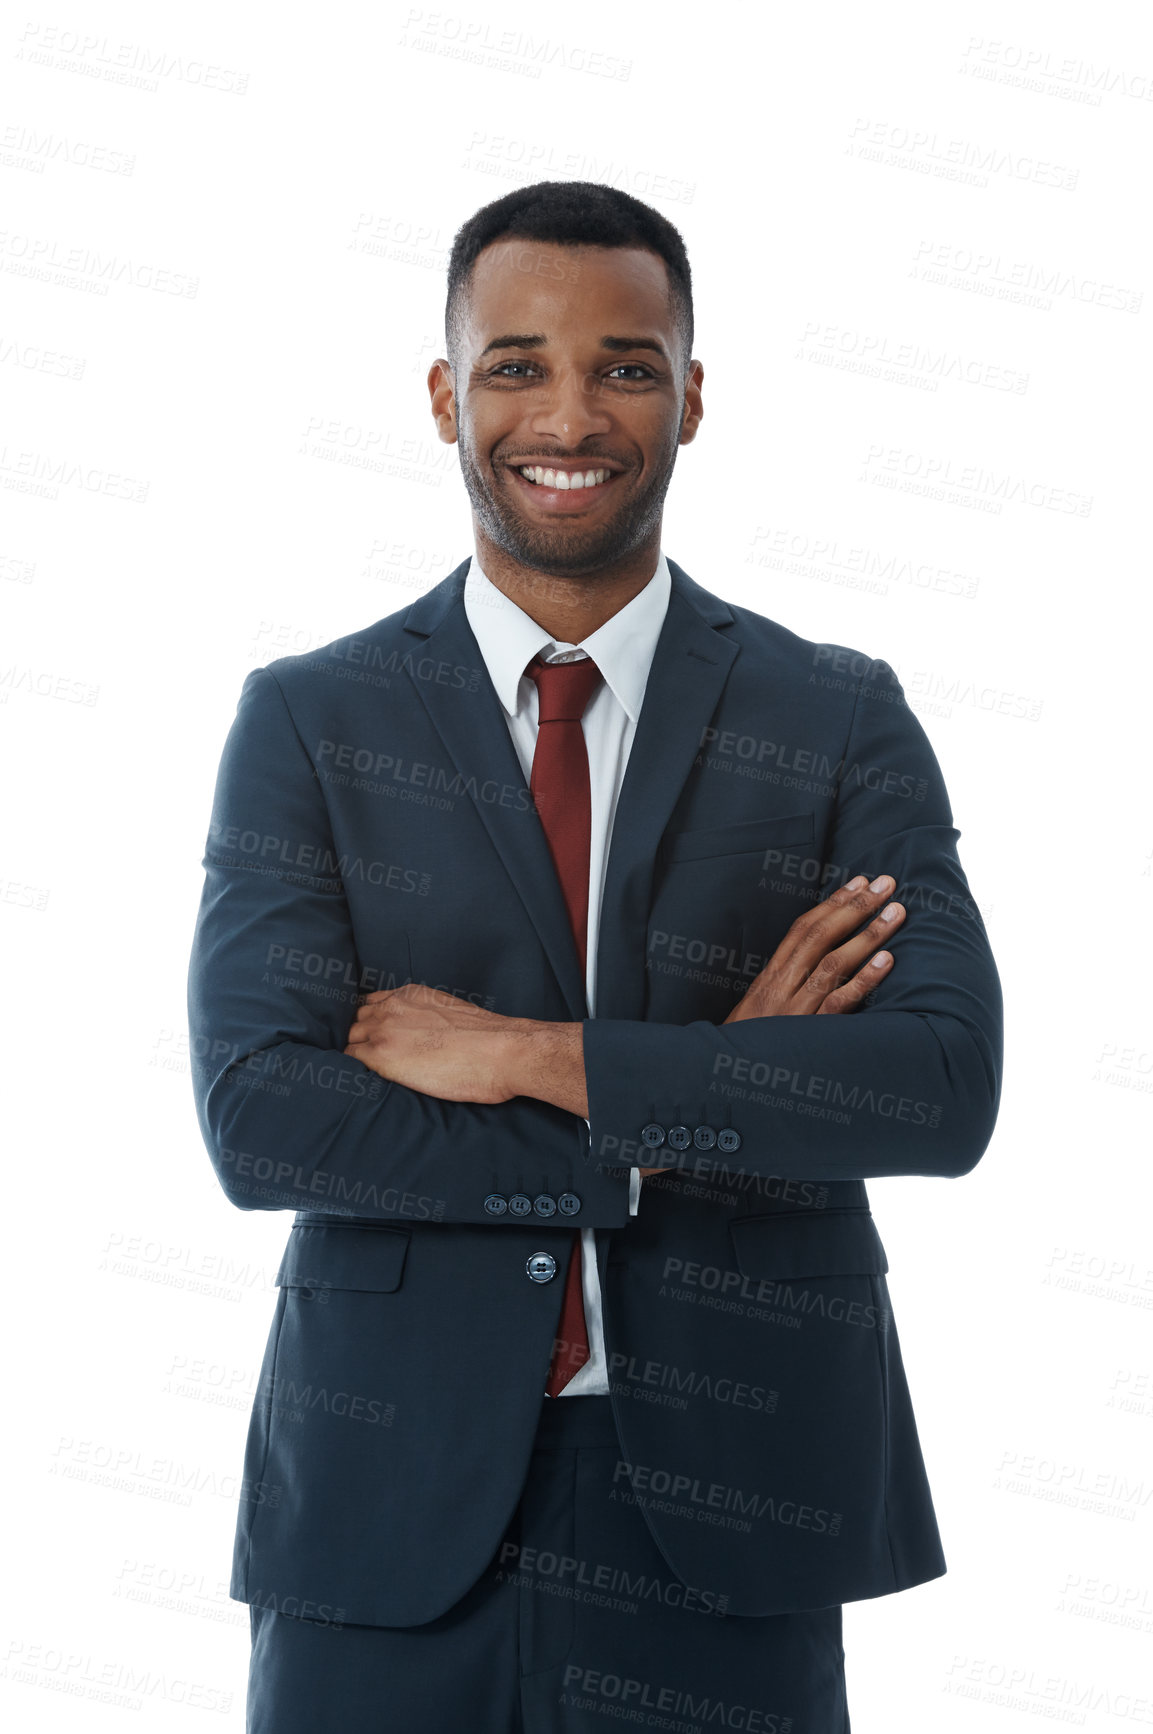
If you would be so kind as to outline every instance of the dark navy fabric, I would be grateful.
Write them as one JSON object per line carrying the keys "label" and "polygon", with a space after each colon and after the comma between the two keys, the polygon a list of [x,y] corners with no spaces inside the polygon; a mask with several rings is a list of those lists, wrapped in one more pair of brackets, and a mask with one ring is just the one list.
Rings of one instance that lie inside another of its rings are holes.
{"label": "dark navy fabric", "polygon": [[427,1625],[398,1628],[335,1623],[329,1610],[303,1618],[253,1606],[247,1734],[593,1734],[615,1724],[699,1731],[718,1726],[758,1734],[848,1734],[841,1608],[751,1618],[729,1613],[721,1596],[706,1585],[684,1585],[670,1573],[637,1506],[622,1500],[616,1466],[621,1457],[609,1398],[585,1396],[545,1402],[523,1493],[500,1545],[478,1581],[456,1605]]}
{"label": "dark navy fabric", "polygon": [[[615,818],[599,936],[597,1018],[585,1018],[583,977],[547,843],[461,600],[467,563],[407,608],[321,650],[278,660],[246,677],[217,780],[188,988],[195,1094],[204,1140],[226,1196],[239,1208],[294,1212],[248,1440],[231,1593],[272,1609],[341,1608],[346,1624],[429,1627],[470,1592],[498,1548],[526,1484],[575,1227],[596,1230],[621,1490],[628,1489],[669,1572],[727,1596],[731,1614],[777,1616],[895,1592],[946,1570],[865,1182],[877,1175],[959,1178],[975,1166],[991,1137],[1000,1096],[1001,1002],[997,972],[960,864],[947,792],[931,746],[889,666],[842,646],[812,643],[705,590],[670,560],[672,589]],[[506,1015],[582,1023],[591,1121],[525,1096],[495,1106],[448,1102],[382,1079],[342,1052],[360,993],[417,979]],[[854,1014],[723,1021],[798,915],[855,873],[893,873],[908,916],[891,943],[896,965]],[[627,1214],[630,1165],[669,1167],[644,1183],[637,1217]],[[927,1225],[946,1203],[942,1189],[921,1188]]]}

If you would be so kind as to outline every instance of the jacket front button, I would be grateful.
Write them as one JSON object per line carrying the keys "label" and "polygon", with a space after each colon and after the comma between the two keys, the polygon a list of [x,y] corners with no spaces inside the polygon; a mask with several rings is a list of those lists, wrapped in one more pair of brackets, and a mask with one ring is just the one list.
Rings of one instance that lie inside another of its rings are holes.
{"label": "jacket front button", "polygon": [[506,1197],[498,1193],[491,1193],[484,1199],[484,1207],[486,1212],[492,1215],[501,1215],[508,1209]]}
{"label": "jacket front button", "polygon": [[531,1256],[526,1264],[526,1271],[531,1280],[538,1283],[543,1283],[552,1279],[556,1272],[556,1260],[550,1255],[542,1251]]}
{"label": "jacket front button", "polygon": [[515,1193],[509,1199],[509,1211],[516,1216],[525,1216],[532,1212],[532,1201],[525,1193]]}
{"label": "jacket front button", "polygon": [[689,1147],[692,1141],[692,1135],[687,1126],[677,1125],[670,1128],[668,1132],[668,1145],[675,1151],[684,1151]]}
{"label": "jacket front button", "polygon": [[560,1195],[557,1201],[558,1207],[561,1213],[569,1216],[579,1213],[581,1206],[581,1201],[578,1196],[570,1192],[565,1192]]}
{"label": "jacket front button", "polygon": [[533,1200],[533,1209],[537,1215],[548,1217],[555,1213],[557,1208],[557,1201],[550,1195],[544,1192]]}
{"label": "jacket front button", "polygon": [[732,1153],[741,1147],[741,1135],[734,1128],[724,1128],[717,1134],[717,1146],[723,1153]]}

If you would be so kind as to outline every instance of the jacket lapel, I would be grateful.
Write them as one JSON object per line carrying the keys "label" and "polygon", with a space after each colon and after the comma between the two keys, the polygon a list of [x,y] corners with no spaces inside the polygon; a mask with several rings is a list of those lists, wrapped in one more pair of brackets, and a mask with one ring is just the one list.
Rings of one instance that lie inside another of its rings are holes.
{"label": "jacket lapel", "polygon": [[667,613],[655,652],[617,806],[610,844],[599,931],[595,1012],[601,1018],[640,1019],[644,1016],[647,982],[645,944],[655,860],[661,838],[702,744],[703,734],[717,708],[740,644],[717,627],[733,624],[734,617],[727,604],[692,581],[676,563],[668,559],[672,587]]}
{"label": "jacket lapel", "polygon": [[[656,849],[719,700],[739,646],[715,627],[733,623],[732,610],[668,560],[672,586],[617,807],[610,844],[598,946],[596,1007],[598,1017],[643,1018],[646,982],[644,943]],[[462,603],[468,559],[412,605],[405,616],[405,629],[425,640],[407,672],[465,786],[550,960],[572,1021],[588,1017],[583,978],[565,906],[542,826],[532,805],[506,720]],[[414,667],[424,657],[461,674],[445,682],[420,677]]]}

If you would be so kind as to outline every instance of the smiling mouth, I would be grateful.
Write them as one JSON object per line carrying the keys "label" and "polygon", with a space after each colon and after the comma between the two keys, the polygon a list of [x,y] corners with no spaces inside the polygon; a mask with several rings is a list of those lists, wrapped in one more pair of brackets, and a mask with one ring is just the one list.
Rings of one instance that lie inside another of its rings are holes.
{"label": "smiling mouth", "polygon": [[550,519],[568,516],[584,517],[597,508],[625,472],[614,470],[602,465],[592,465],[579,469],[560,469],[545,465],[511,465],[507,466],[515,486],[524,490],[527,503],[531,497],[531,508],[534,512],[544,512]]}
{"label": "smiling mouth", "polygon": [[532,485],[558,491],[587,491],[607,485],[616,479],[618,472],[602,467],[591,466],[583,470],[569,470],[538,465],[512,466],[516,473]]}

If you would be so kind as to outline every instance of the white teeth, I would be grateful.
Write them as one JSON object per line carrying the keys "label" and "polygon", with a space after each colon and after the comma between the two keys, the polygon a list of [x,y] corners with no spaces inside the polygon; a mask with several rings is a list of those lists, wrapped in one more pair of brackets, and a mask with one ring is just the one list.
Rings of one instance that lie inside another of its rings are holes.
{"label": "white teeth", "polygon": [[585,472],[568,472],[535,466],[520,466],[520,473],[534,483],[563,491],[595,486],[605,481],[612,472],[602,469],[591,469]]}

